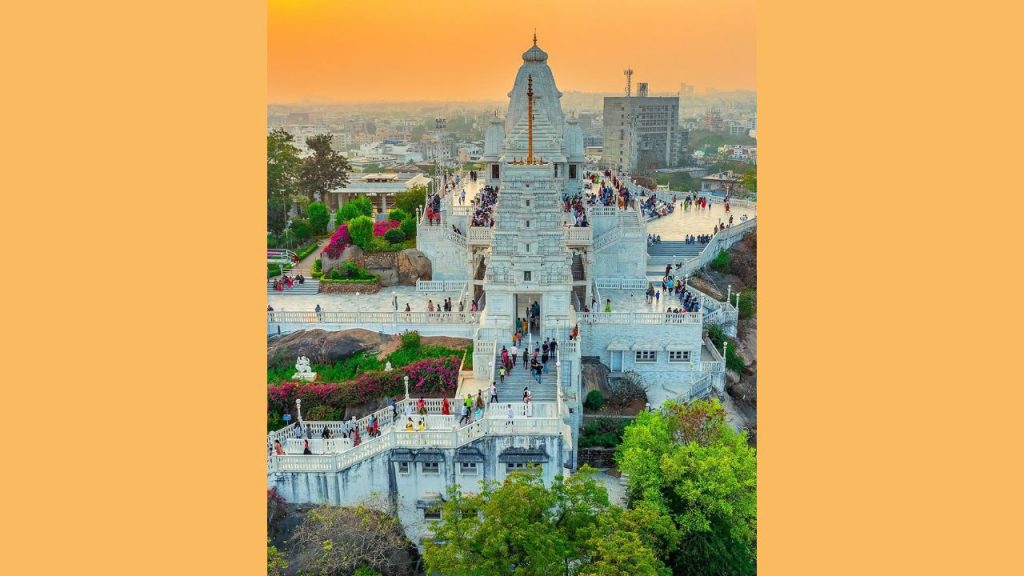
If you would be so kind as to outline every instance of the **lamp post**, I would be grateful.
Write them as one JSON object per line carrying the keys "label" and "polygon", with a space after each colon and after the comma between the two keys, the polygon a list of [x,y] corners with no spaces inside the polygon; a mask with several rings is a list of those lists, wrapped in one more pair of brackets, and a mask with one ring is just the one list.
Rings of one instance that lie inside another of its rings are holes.
{"label": "lamp post", "polygon": [[301,407],[301,399],[296,399],[297,417],[298,422],[301,427],[303,420],[302,421]]}
{"label": "lamp post", "polygon": [[409,379],[408,375],[407,375],[403,377],[403,378],[405,390],[405,397],[408,401],[409,397]]}

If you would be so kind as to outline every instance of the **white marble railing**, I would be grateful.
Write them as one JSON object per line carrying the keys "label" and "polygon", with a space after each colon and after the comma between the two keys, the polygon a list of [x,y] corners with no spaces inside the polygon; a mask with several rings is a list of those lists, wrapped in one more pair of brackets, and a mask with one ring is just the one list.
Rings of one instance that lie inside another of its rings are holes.
{"label": "white marble railing", "polygon": [[476,324],[479,319],[479,312],[407,312],[401,311],[393,312],[347,311],[273,311],[267,313],[267,320],[269,324],[321,323],[326,324]]}
{"label": "white marble railing", "polygon": [[566,353],[578,354],[579,350],[579,345],[578,340],[570,340],[566,339],[566,340],[558,342],[558,350],[564,349]]}
{"label": "white marble railing", "polygon": [[701,374],[707,374],[712,375],[722,373],[724,370],[724,363],[721,361],[701,361]]}
{"label": "white marble railing", "polygon": [[379,436],[365,440],[360,445],[340,453],[315,455],[271,455],[268,469],[272,472],[334,472],[393,448],[456,448],[488,434],[497,436],[518,435],[550,435],[559,434],[560,418],[523,417],[517,413],[510,422],[503,413],[499,416],[488,416],[464,427],[448,430],[433,430],[406,432],[393,427]]}
{"label": "white marble railing", "polygon": [[694,377],[691,381],[686,391],[685,391],[677,397],[673,399],[674,401],[684,403],[707,396],[711,392],[713,381],[713,374],[705,374],[699,377]]}
{"label": "white marble railing", "polygon": [[593,243],[593,228],[589,227],[565,227],[565,238],[567,243],[574,245],[588,245]]}
{"label": "white marble railing", "polygon": [[494,376],[494,364],[496,356],[497,341],[484,341],[476,340],[474,344],[473,362],[474,368],[474,378],[481,380],[491,380]]}
{"label": "white marble railing", "polygon": [[595,283],[599,288],[607,290],[646,290],[650,282],[647,278],[595,278]]}
{"label": "white marble railing", "polygon": [[493,240],[493,227],[470,226],[469,231],[468,240],[470,244],[490,244]]}
{"label": "white marble railing", "polygon": [[444,231],[444,236],[448,239],[460,246],[465,247],[467,243],[466,237],[448,228]]}
{"label": "white marble railing", "polygon": [[416,287],[416,292],[462,292],[467,287],[467,282],[463,281],[446,280],[442,281],[441,280],[435,281],[417,280]]}
{"label": "white marble railing", "polygon": [[682,267],[676,274],[692,274],[712,261],[720,251],[729,247],[747,232],[756,227],[756,218],[751,218],[745,222],[735,225],[716,234],[697,256],[684,262]]}
{"label": "white marble railing", "polygon": [[587,209],[590,217],[601,216],[614,216],[617,214],[618,210],[616,206],[594,205],[596,206],[589,206]]}
{"label": "white marble railing", "polygon": [[586,312],[578,314],[579,322],[590,324],[632,324],[655,325],[674,325],[697,324],[701,323],[700,313],[687,312],[683,313],[672,313],[664,312],[647,313],[631,312],[623,313]]}

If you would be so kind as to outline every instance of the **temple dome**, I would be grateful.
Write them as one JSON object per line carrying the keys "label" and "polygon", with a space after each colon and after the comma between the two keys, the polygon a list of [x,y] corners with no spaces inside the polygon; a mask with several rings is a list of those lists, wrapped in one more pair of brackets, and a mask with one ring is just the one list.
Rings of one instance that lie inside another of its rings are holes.
{"label": "temple dome", "polygon": [[548,55],[535,44],[525,52],[522,55],[524,63],[531,62],[542,63],[546,62]]}

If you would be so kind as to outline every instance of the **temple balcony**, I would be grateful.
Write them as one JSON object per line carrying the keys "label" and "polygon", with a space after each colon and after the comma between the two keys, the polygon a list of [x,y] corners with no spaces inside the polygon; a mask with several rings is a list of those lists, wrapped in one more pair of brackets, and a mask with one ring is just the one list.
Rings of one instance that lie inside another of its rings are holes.
{"label": "temple balcony", "polygon": [[586,227],[565,227],[565,240],[567,245],[571,247],[590,247],[593,243],[593,228],[588,226]]}
{"label": "temple balcony", "polygon": [[492,244],[494,235],[493,234],[494,230],[493,227],[481,227],[473,226],[469,228],[468,240],[468,244],[472,246],[486,246]]}

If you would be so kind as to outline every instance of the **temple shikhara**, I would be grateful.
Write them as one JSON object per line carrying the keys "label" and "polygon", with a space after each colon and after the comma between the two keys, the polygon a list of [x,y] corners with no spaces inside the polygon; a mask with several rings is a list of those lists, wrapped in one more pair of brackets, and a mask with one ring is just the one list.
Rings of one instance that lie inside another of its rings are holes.
{"label": "temple shikhara", "polygon": [[[615,379],[632,372],[642,380],[653,408],[668,400],[685,401],[722,392],[725,384],[723,351],[712,345],[705,332],[712,323],[734,336],[738,317],[734,293],[719,301],[690,287],[686,277],[754,226],[754,218],[722,232],[690,255],[681,241],[678,254],[649,251],[647,222],[637,200],[644,195],[629,178],[586,164],[582,131],[574,118],[565,114],[547,55],[533,39],[512,84],[504,117],[496,112],[486,129],[481,171],[463,175],[454,186],[436,186],[417,220],[417,249],[430,260],[432,277],[417,283],[417,290],[447,296],[465,305],[461,311],[405,311],[401,304],[376,311],[268,312],[269,332],[284,333],[312,326],[334,331],[357,327],[393,334],[414,330],[422,334],[455,336],[473,339],[473,377],[459,384],[460,397],[498,382],[502,348],[511,349],[515,332],[529,318],[519,349],[533,349],[545,341],[557,343],[539,383],[520,362],[499,387],[499,401],[487,406],[485,417],[465,426],[457,421],[460,398],[453,399],[454,416],[440,415],[440,399],[428,399],[427,431],[408,432],[394,425],[390,407],[375,414],[384,432],[355,446],[339,441],[338,447],[304,456],[293,448],[270,458],[267,481],[290,502],[356,503],[375,494],[390,499],[414,541],[428,536],[436,507],[454,482],[474,492],[480,479],[502,480],[508,472],[532,465],[548,484],[557,474],[571,474],[578,466],[578,437],[582,422],[582,363],[601,362]],[[639,305],[650,285],[659,287],[667,274],[681,287],[666,291],[660,308]],[[602,202],[602,191],[613,178],[632,193]],[[268,442],[296,443],[291,427],[268,435]],[[344,430],[344,422],[311,422],[314,432],[325,426]],[[408,398],[397,403],[398,419],[404,422],[405,405],[418,399]],[[528,386],[533,397],[529,407],[523,404],[522,389]]]}

